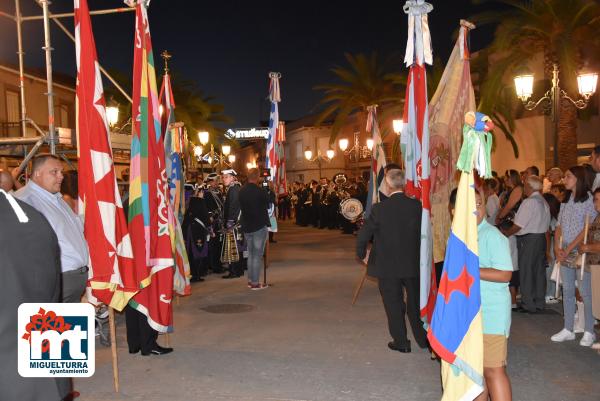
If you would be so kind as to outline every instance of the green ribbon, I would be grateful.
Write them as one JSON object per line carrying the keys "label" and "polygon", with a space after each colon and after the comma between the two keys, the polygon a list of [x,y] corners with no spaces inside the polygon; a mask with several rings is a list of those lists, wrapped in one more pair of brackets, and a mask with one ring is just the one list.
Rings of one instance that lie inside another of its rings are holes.
{"label": "green ribbon", "polygon": [[485,178],[491,178],[491,158],[492,136],[490,132],[481,131],[477,131],[472,127],[464,123],[463,130],[463,142],[457,163],[457,168],[463,172],[469,173],[475,168],[479,171],[479,175]]}

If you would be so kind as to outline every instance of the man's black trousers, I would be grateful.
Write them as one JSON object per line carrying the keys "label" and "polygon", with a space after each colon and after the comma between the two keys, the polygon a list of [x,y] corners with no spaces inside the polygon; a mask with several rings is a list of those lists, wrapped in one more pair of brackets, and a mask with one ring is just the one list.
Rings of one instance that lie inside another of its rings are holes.
{"label": "man's black trousers", "polygon": [[[407,347],[411,344],[407,337],[407,332],[405,320],[407,314],[416,341],[420,348],[424,348],[428,346],[426,332],[420,319],[419,306],[419,278],[379,278],[379,288],[382,298],[388,321],[389,330],[395,344],[400,347]],[[406,291],[406,304],[404,298],[404,288]]]}

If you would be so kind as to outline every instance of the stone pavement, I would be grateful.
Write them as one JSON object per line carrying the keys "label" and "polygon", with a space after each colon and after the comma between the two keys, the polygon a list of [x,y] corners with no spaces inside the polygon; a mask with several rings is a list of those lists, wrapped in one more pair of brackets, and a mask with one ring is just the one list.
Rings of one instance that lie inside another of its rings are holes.
{"label": "stone pavement", "polygon": [[[267,279],[274,286],[261,291],[249,291],[245,278],[223,280],[217,275],[210,275],[205,282],[193,284],[193,294],[174,305],[175,332],[169,337],[175,353],[159,357],[128,354],[123,316],[117,316],[117,334],[121,390],[117,395],[113,390],[110,349],[97,344],[96,374],[91,378],[75,380],[75,387],[81,394],[77,401],[124,400],[163,401],[221,400],[250,401],[295,401],[440,400],[439,362],[431,361],[428,353],[415,347],[410,355],[391,351],[385,346],[389,340],[384,312],[375,282],[367,281],[355,306],[350,306],[353,289],[363,270],[355,261],[353,255],[355,237],[333,231],[298,227],[284,222],[275,238],[279,242],[271,246],[271,262]],[[591,350],[580,347],[577,342],[552,344],[548,337],[562,327],[562,318],[556,311],[548,311],[540,315],[514,314],[509,353],[509,370],[515,401],[585,401],[600,400],[600,356]],[[162,336],[158,341],[165,346],[165,340]]]}

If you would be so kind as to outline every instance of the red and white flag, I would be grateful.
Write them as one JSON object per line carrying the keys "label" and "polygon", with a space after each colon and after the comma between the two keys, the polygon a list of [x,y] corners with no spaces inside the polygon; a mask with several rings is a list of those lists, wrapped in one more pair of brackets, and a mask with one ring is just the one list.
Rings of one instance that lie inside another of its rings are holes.
{"label": "red and white flag", "polygon": [[132,247],[115,175],[109,132],[106,115],[104,96],[87,0],[74,0],[77,67],[76,105],[79,166],[78,178],[79,200],[79,213],[84,221],[84,234],[88,244],[90,257],[89,266],[88,299],[94,303],[100,301],[120,311],[139,288],[134,269]]}

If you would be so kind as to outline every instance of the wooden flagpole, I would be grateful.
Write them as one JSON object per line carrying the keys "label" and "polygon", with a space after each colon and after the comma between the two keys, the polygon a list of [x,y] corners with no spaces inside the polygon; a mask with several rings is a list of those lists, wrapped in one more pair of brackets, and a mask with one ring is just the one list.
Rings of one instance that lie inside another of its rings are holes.
{"label": "wooden flagpole", "polygon": [[[589,215],[586,215],[585,221],[584,232],[584,236],[583,245],[587,244],[589,227]],[[586,259],[587,253],[583,253],[582,255],[581,266],[581,270],[580,277],[581,281],[583,281],[584,275],[584,270]]]}
{"label": "wooden flagpole", "polygon": [[[555,283],[556,283],[555,292],[555,298],[557,298],[558,299],[560,294],[561,276],[560,269],[561,271],[561,264],[559,261],[557,265],[556,264],[557,271]],[[562,248],[563,238],[562,233],[559,239],[559,243],[562,250]],[[556,254],[555,257],[556,259]]]}
{"label": "wooden flagpole", "polygon": [[116,336],[116,330],[114,309],[111,307],[109,307],[109,323],[111,342],[112,363],[113,369],[113,380],[114,384],[115,392],[119,393],[119,374],[117,353]]}
{"label": "wooden flagpole", "polygon": [[264,283],[262,284],[267,285],[267,270],[269,262],[269,247],[270,249],[268,237],[267,235],[266,245],[265,243],[264,262],[264,280],[263,278]]}

